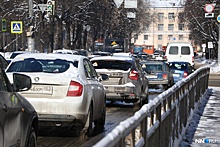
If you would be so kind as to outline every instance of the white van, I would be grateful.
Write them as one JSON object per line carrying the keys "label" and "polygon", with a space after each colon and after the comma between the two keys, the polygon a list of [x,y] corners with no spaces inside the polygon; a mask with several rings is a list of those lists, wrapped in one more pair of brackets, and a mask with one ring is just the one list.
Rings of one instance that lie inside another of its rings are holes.
{"label": "white van", "polygon": [[193,48],[191,43],[187,42],[172,42],[168,44],[165,54],[165,58],[166,58],[168,62],[177,61],[184,61],[189,62],[192,66],[193,68],[194,66],[194,53]]}

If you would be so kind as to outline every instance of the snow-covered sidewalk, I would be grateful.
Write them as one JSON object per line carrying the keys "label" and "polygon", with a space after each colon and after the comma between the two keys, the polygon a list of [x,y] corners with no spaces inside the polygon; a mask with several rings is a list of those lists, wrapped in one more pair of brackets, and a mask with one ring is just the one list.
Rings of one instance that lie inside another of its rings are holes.
{"label": "snow-covered sidewalk", "polygon": [[220,145],[220,87],[208,87],[208,89],[201,102],[199,105],[198,110],[194,112],[193,119],[192,119],[180,145],[180,147],[219,147]]}

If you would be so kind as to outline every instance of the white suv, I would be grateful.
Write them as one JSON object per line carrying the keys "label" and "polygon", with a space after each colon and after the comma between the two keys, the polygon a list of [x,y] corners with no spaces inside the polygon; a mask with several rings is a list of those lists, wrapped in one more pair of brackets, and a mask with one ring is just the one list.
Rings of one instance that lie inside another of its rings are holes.
{"label": "white suv", "polygon": [[170,43],[169,43],[166,50],[165,57],[166,58],[168,62],[179,61],[184,61],[189,62],[192,66],[193,68],[194,66],[194,53],[193,48],[191,44],[192,43],[186,42],[172,42]]}

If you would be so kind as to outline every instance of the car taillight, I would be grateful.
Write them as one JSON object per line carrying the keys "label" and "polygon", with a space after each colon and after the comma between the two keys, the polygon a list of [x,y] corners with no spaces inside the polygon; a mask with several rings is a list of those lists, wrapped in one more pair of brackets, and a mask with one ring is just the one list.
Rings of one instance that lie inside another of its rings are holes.
{"label": "car taillight", "polygon": [[192,56],[192,62],[194,62],[194,56]]}
{"label": "car taillight", "polygon": [[164,56],[164,59],[167,59],[167,56]]}
{"label": "car taillight", "polygon": [[138,80],[138,72],[134,70],[132,70],[129,75],[129,78],[132,80]]}
{"label": "car taillight", "polygon": [[73,81],[71,81],[69,87],[68,91],[67,96],[81,96],[83,91],[83,87],[80,83]]}
{"label": "car taillight", "polygon": [[167,74],[163,74],[162,77],[163,79],[167,79],[167,77],[168,79]]}
{"label": "car taillight", "polygon": [[185,79],[188,75],[188,74],[185,70],[183,75]]}

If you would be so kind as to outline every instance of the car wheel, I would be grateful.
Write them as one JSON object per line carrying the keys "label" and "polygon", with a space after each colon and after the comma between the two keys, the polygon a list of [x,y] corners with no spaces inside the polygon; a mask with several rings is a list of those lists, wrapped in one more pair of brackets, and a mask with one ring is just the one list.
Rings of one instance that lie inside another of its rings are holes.
{"label": "car wheel", "polygon": [[168,84],[164,85],[163,86],[166,91],[169,87]]}
{"label": "car wheel", "polygon": [[91,105],[88,113],[88,115],[87,120],[85,126],[87,128],[87,132],[86,132],[88,137],[91,137],[93,132],[93,109]]}
{"label": "car wheel", "polygon": [[142,107],[143,105],[148,103],[148,94],[144,94],[146,93],[144,91],[140,99],[139,106]]}
{"label": "car wheel", "polygon": [[36,147],[37,145],[37,139],[35,131],[36,130],[32,127],[28,137],[28,140],[27,147]]}
{"label": "car wheel", "polygon": [[106,116],[106,105],[104,102],[102,113],[101,118],[95,121],[94,123],[96,128],[104,128]]}

